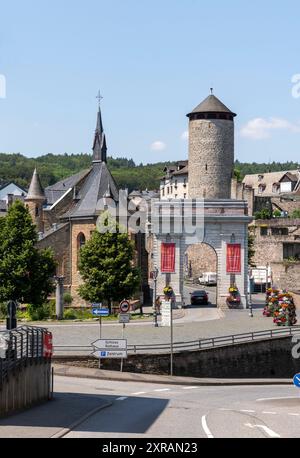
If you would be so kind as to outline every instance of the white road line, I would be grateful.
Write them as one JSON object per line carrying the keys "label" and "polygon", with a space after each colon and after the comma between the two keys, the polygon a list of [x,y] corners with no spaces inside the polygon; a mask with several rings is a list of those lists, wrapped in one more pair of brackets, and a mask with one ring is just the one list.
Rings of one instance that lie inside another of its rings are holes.
{"label": "white road line", "polygon": [[120,397],[115,400],[117,401],[123,401],[129,398],[127,397]]}
{"label": "white road line", "polygon": [[243,409],[245,410],[240,410],[240,412],[251,413],[255,413],[255,411],[253,410],[247,410]]}
{"label": "white road line", "polygon": [[225,411],[233,411],[233,409],[225,408],[221,408],[218,410]]}
{"label": "white road line", "polygon": [[202,427],[204,431],[208,438],[214,438],[214,437],[208,427],[206,419],[206,418],[205,414],[202,418],[201,423],[202,423]]}
{"label": "white road line", "polygon": [[262,414],[268,414],[277,415],[277,412],[267,411],[262,411]]}
{"label": "white road line", "polygon": [[164,388],[166,389],[159,389],[153,390],[156,392],[163,392],[170,391],[170,389],[168,388]]}
{"label": "white road line", "polygon": [[298,413],[288,413],[288,415],[293,416],[300,416],[300,414]]}
{"label": "white road line", "polygon": [[132,395],[137,395],[135,396],[146,394],[146,392],[135,392],[137,393],[132,393]]}
{"label": "white road line", "polygon": [[256,402],[260,402],[272,400],[290,399],[295,399],[294,395],[289,397],[280,397],[264,398],[256,399]]}
{"label": "white road line", "polygon": [[198,389],[198,387],[196,386],[192,387],[182,387],[183,390],[191,390]]}
{"label": "white road line", "polygon": [[269,437],[274,438],[280,438],[280,435],[273,431],[271,429],[264,425],[259,425],[255,424],[253,425],[249,423],[247,423],[244,425],[253,429],[256,428],[260,428],[264,430],[269,436]]}

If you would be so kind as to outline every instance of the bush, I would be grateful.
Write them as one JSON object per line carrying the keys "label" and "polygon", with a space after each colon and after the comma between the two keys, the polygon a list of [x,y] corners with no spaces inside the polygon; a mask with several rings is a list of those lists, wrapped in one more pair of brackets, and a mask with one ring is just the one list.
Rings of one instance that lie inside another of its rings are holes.
{"label": "bush", "polygon": [[0,306],[0,319],[2,319],[2,320],[6,318],[7,316],[7,305],[3,303],[1,303]]}
{"label": "bush", "polygon": [[68,319],[70,320],[75,319],[77,318],[77,314],[75,310],[73,309],[69,309],[64,311],[64,319],[68,320]]}
{"label": "bush", "polygon": [[35,307],[30,304],[29,304],[27,308],[27,312],[29,317],[32,321],[39,321],[52,318],[55,318],[55,300],[50,300],[52,301],[48,301],[41,306],[39,307]]}
{"label": "bush", "polygon": [[63,296],[63,300],[65,305],[71,305],[72,301],[73,303],[73,298],[70,293],[65,293]]}

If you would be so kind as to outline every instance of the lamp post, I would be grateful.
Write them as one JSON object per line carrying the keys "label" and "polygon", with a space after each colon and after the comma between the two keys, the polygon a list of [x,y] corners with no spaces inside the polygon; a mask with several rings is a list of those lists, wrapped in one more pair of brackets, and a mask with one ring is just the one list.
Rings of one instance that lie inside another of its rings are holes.
{"label": "lamp post", "polygon": [[248,269],[248,293],[249,311],[249,317],[253,317],[252,299],[251,288],[251,277],[250,273],[251,271],[252,270]]}
{"label": "lamp post", "polygon": [[157,267],[156,267],[153,272],[154,286],[153,299],[154,317],[154,323],[155,327],[158,327],[157,312],[156,300],[157,290],[157,280],[159,271]]}

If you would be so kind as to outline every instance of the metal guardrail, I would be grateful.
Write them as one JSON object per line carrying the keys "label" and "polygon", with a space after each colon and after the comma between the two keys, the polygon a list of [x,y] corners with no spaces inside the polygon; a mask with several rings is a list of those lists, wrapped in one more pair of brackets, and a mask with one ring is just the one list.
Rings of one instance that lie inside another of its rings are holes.
{"label": "metal guardrail", "polygon": [[[226,336],[215,337],[183,342],[175,342],[173,345],[173,351],[188,351],[199,350],[251,342],[259,340],[272,339],[280,337],[291,337],[295,334],[300,333],[300,325],[296,326],[277,329],[273,329]],[[132,354],[145,353],[161,353],[170,350],[170,343],[161,343],[159,344],[147,344],[143,345],[139,344],[135,345],[128,345],[128,353]],[[69,354],[73,352],[73,355],[78,355],[79,353],[92,354],[93,346],[67,345],[69,346],[54,346],[54,356],[58,356],[60,354]]]}
{"label": "metal guardrail", "polygon": [[27,365],[35,361],[42,360],[44,357],[44,336],[50,333],[44,328],[24,326],[10,331],[0,331],[0,391],[4,381],[8,379],[11,374],[15,373],[16,370]]}

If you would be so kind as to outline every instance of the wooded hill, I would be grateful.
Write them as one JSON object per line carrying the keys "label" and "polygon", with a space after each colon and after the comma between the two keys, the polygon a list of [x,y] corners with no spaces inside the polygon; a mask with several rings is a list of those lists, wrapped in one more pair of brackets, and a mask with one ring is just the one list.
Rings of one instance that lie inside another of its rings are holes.
{"label": "wooded hill", "polygon": [[[51,185],[60,180],[74,174],[91,166],[91,154],[65,154],[61,155],[49,154],[35,158],[28,158],[20,154],[8,154],[0,153],[0,182],[14,181],[21,186],[28,188],[34,168],[37,167],[39,173],[44,187]],[[140,165],[136,165],[132,159],[120,158],[108,158],[108,165],[120,188],[128,188],[130,192],[134,189],[158,189],[160,178],[163,174],[164,166],[172,164],[169,162],[161,162],[153,164]],[[280,163],[276,162],[270,163],[242,163],[236,160],[235,164],[236,174],[240,180],[247,174],[258,173],[263,173],[276,171],[297,169],[300,164],[291,162]]]}

